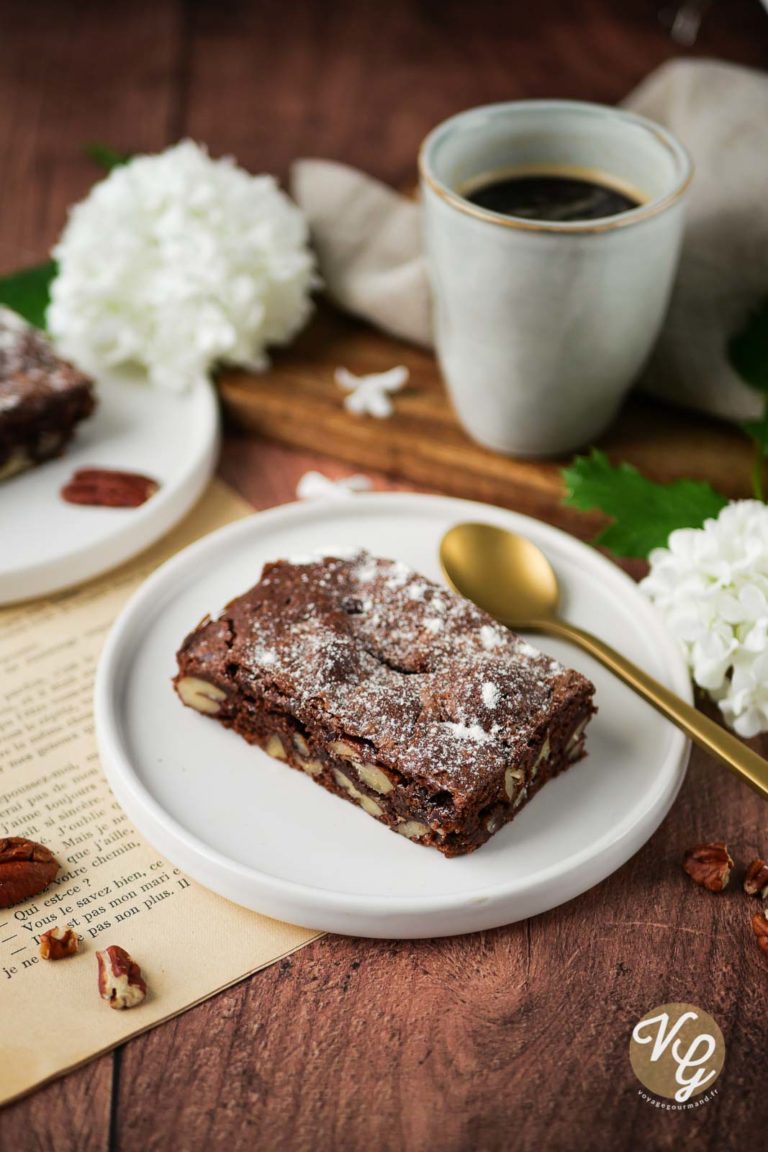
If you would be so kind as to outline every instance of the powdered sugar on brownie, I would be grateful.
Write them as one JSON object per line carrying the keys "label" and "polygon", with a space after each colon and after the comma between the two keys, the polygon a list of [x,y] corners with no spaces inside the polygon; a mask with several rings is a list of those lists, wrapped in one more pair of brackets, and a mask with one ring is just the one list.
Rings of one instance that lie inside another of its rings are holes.
{"label": "powdered sugar on brownie", "polygon": [[492,732],[487,731],[481,727],[479,723],[467,724],[462,722],[456,723],[448,721],[444,725],[456,739],[471,740],[480,743],[485,743],[489,741],[493,738]]}
{"label": "powdered sugar on brownie", "polygon": [[[404,563],[398,561],[390,563],[389,570],[386,577],[386,587],[391,590],[395,590],[403,587],[406,583],[414,574]],[[367,566],[364,561],[362,570],[367,571]],[[419,594],[411,598],[418,599]]]}
{"label": "powdered sugar on brownie", "polygon": [[503,632],[495,625],[485,624],[480,627],[480,639],[482,647],[486,650],[490,651],[503,645]]}
{"label": "powdered sugar on brownie", "polygon": [[277,663],[277,657],[274,651],[262,648],[261,649],[255,648],[253,652],[253,658],[255,663],[263,667],[268,667]]}
{"label": "powdered sugar on brownie", "polygon": [[482,696],[483,702],[488,709],[494,709],[497,705],[499,700],[500,694],[498,687],[490,681],[485,681],[482,686]]}
{"label": "powdered sugar on brownie", "polygon": [[232,604],[217,624],[227,646],[220,656],[243,687],[248,685],[313,731],[330,721],[352,738],[365,743],[370,758],[436,788],[459,786],[469,795],[542,736],[556,691],[568,672],[468,602],[399,563],[359,553],[351,557],[328,557],[295,565],[283,560],[266,567],[260,584]]}
{"label": "powdered sugar on brownie", "polygon": [[10,309],[0,307],[0,481],[61,453],[72,436],[78,423],[90,415],[95,405],[92,382],[72,365],[59,358],[45,334],[31,326]]}
{"label": "powdered sugar on brownie", "polygon": [[[33,386],[43,385],[47,390],[55,392],[72,386],[73,381],[84,379],[70,364],[58,359],[48,338],[10,309],[0,306],[0,399],[4,400],[2,408],[7,410],[21,403]],[[3,389],[12,387],[15,391],[3,397]],[[9,402],[9,397],[13,399],[13,404]]]}

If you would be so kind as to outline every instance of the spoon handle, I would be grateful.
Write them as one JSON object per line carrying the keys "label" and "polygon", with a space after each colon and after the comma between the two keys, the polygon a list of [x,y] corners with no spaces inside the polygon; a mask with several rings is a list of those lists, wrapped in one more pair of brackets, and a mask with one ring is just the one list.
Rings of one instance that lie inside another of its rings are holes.
{"label": "spoon handle", "polygon": [[768,762],[745,745],[740,739],[700,712],[643,670],[592,634],[562,620],[549,620],[535,623],[534,629],[563,637],[574,642],[608,668],[700,746],[746,780],[759,793],[768,800]]}

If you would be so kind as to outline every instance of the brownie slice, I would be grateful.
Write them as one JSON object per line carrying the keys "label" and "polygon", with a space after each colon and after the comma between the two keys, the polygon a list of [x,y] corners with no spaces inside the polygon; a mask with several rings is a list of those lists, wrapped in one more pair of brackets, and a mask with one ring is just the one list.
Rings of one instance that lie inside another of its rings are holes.
{"label": "brownie slice", "polygon": [[542,784],[585,754],[585,728],[593,711],[593,686],[585,677],[547,657],[468,602],[399,563],[360,553],[353,556],[267,564],[258,585],[230,603],[218,620],[205,619],[186,639],[177,655],[179,671],[173,683],[183,702],[227,726],[408,838],[452,856],[472,852],[515,816]]}
{"label": "brownie slice", "polygon": [[0,481],[60,454],[73,435],[76,425],[95,410],[94,383],[69,363],[57,357],[48,339],[11,310],[0,306]]}

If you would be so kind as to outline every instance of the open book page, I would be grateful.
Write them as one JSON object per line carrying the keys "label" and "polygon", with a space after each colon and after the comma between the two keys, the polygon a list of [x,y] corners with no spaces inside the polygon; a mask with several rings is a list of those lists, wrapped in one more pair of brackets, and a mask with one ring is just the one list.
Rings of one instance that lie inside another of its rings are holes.
{"label": "open book page", "polygon": [[[142,840],[114,799],[99,766],[92,714],[93,681],[98,655],[109,628],[128,597],[160,563],[200,536],[249,512],[248,506],[221,482],[215,482],[195,509],[175,531],[136,560],[83,587],[50,598],[0,610],[0,836],[21,836],[40,842],[52,850],[62,867],[56,880],[39,896],[0,914],[0,1105],[185,1009],[314,938],[318,934],[250,913],[195,885]],[[122,945],[141,966],[150,990],[146,1001],[129,1011],[114,1011],[98,995],[95,951],[112,944]],[[48,928],[69,923],[82,938],[78,955],[54,962],[39,957],[39,935]]]}

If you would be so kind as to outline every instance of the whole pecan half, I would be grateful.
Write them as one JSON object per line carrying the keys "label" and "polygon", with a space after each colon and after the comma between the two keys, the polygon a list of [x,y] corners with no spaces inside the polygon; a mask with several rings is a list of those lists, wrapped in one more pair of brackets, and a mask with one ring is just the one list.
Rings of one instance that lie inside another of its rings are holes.
{"label": "whole pecan half", "polygon": [[768,863],[761,858],[755,858],[750,864],[745,875],[743,886],[745,892],[749,895],[759,895],[768,896]]}
{"label": "whole pecan half", "polygon": [[61,490],[62,499],[70,503],[85,505],[111,507],[138,507],[149,499],[157,490],[159,486],[155,479],[136,473],[107,469],[87,468],[76,471],[69,482]]}
{"label": "whole pecan half", "polygon": [[9,837],[0,839],[0,908],[11,907],[41,893],[55,877],[59,869],[59,864],[49,849],[43,845],[22,837]]}
{"label": "whole pecan half", "polygon": [[768,921],[764,912],[760,912],[754,914],[751,918],[752,927],[755,934],[758,946],[766,953],[768,953]]}
{"label": "whole pecan half", "polygon": [[696,846],[685,853],[683,867],[686,873],[698,884],[713,892],[720,892],[727,886],[733,861],[724,842],[714,842]]}

